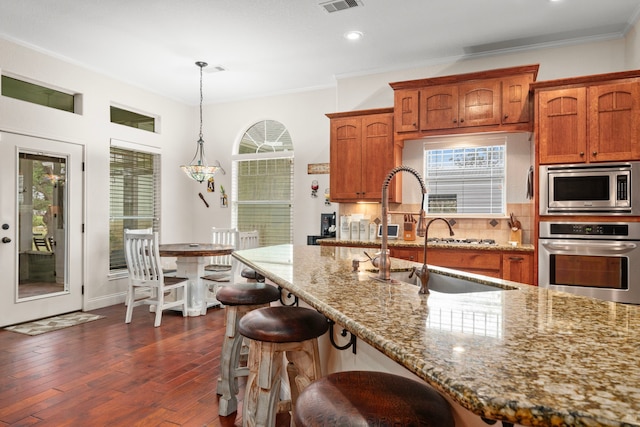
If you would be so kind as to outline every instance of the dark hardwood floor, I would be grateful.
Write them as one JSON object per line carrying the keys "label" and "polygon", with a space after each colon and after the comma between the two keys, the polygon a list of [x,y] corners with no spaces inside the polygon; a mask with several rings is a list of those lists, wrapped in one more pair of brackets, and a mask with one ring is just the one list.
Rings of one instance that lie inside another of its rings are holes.
{"label": "dark hardwood floor", "polygon": [[[124,324],[125,310],[124,304],[91,311],[107,317],[96,321],[32,337],[0,329],[0,426],[235,426],[241,426],[241,402],[238,413],[219,418],[216,390],[224,325],[224,310],[211,308],[206,316],[183,318],[179,312],[164,311],[161,327],[153,328],[153,314],[141,306],[134,311],[132,324]],[[278,425],[288,425],[288,420],[279,416]],[[238,400],[242,400],[244,379],[240,379],[241,390]]]}

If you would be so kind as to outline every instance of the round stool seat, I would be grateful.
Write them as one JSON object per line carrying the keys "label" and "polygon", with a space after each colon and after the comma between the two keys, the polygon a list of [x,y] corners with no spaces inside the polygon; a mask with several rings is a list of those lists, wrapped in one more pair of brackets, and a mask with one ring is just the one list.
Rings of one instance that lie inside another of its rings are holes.
{"label": "round stool seat", "polygon": [[441,427],[453,427],[455,423],[448,402],[430,386],[401,376],[381,372],[361,371],[345,371],[331,374],[312,383],[304,389],[298,397],[293,414],[296,426],[314,426],[335,425],[358,426],[379,425]]}
{"label": "round stool seat", "polygon": [[238,330],[245,337],[257,341],[280,343],[300,342],[321,336],[328,330],[329,324],[326,318],[318,312],[312,309],[301,307],[292,307],[277,306],[257,309],[248,313],[240,320]]}
{"label": "round stool seat", "polygon": [[240,283],[219,288],[216,294],[216,299],[225,305],[260,305],[269,303],[280,299],[280,292],[276,287],[263,283]]}
{"label": "round stool seat", "polygon": [[246,278],[251,280],[255,280],[259,282],[263,282],[265,281],[265,277],[254,270],[250,268],[244,268],[241,272],[241,277]]}

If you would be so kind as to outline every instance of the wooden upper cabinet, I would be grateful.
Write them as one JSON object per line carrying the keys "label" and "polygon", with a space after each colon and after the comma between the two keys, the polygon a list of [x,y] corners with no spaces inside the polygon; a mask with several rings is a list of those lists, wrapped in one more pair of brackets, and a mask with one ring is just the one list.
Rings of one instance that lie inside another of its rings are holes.
{"label": "wooden upper cabinet", "polygon": [[589,107],[589,161],[607,161],[640,160],[640,81],[631,83],[608,84],[589,87],[588,103]]}
{"label": "wooden upper cabinet", "polygon": [[533,81],[533,74],[526,74],[509,78],[502,79],[502,124],[530,123],[532,117],[532,99],[530,95],[530,85]]}
{"label": "wooden upper cabinet", "polygon": [[[379,109],[373,110],[326,114],[330,119],[330,197],[333,202],[381,201],[383,181],[389,172],[401,163],[402,155],[402,146],[394,143],[394,120],[393,109]],[[401,202],[401,189],[398,185],[398,180],[394,179],[394,183],[389,187],[389,202]]]}
{"label": "wooden upper cabinet", "polygon": [[495,80],[483,80],[466,84],[462,84],[458,86],[458,126],[463,127],[480,126],[497,125],[501,123],[501,80],[493,79]]}
{"label": "wooden upper cabinet", "polygon": [[420,91],[420,112],[420,130],[448,129],[463,127],[495,125],[500,124],[500,80],[489,80],[457,85],[448,85],[428,87]]}
{"label": "wooden upper cabinet", "polygon": [[532,99],[529,86],[537,76],[538,65],[525,66],[401,82],[389,83],[394,90],[395,130],[400,139],[420,138],[421,136],[489,131],[532,131]]}
{"label": "wooden upper cabinet", "polygon": [[330,186],[331,198],[337,200],[357,199],[360,195],[360,190],[362,186],[361,175],[362,164],[361,147],[361,131],[360,120],[355,118],[333,119],[330,124]]}
{"label": "wooden upper cabinet", "polygon": [[533,84],[536,107],[536,122],[540,164],[571,163],[586,163],[640,160],[640,70],[634,71],[582,77],[543,82]]}
{"label": "wooden upper cabinet", "polygon": [[413,132],[419,130],[419,90],[409,89],[411,90],[399,90],[394,92],[394,108],[395,132]]}
{"label": "wooden upper cabinet", "polygon": [[[369,201],[381,201],[382,195],[382,185],[384,180],[390,171],[396,166],[394,160],[394,154],[393,113],[362,116],[361,120],[362,154],[361,199]],[[390,192],[393,192],[393,188],[390,188]]]}
{"label": "wooden upper cabinet", "polygon": [[571,88],[541,92],[538,99],[538,125],[539,131],[538,138],[540,158],[540,163],[546,164],[553,163],[578,163],[586,161],[586,119],[586,88]]}
{"label": "wooden upper cabinet", "polygon": [[436,86],[430,87],[420,90],[420,130],[446,129],[454,128],[458,126],[458,86],[448,85],[450,86]]}

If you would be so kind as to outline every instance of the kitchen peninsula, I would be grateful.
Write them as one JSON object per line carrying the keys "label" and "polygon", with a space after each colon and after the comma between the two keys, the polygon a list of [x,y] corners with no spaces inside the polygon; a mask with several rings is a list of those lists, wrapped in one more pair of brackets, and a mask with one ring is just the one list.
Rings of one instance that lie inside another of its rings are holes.
{"label": "kitchen peninsula", "polygon": [[[342,247],[282,245],[234,252],[233,256],[266,276],[269,280],[290,292],[386,356],[435,387],[450,399],[473,413],[489,419],[536,426],[640,426],[640,307],[601,301],[502,280],[462,274],[496,287],[496,291],[476,293],[444,293],[432,291],[429,295],[420,295],[416,286],[402,283],[383,283],[371,278],[376,274],[366,271],[371,267],[361,249]],[[419,264],[392,258],[391,269],[406,268]],[[454,270],[433,267],[444,274],[457,274]],[[359,271],[353,271],[353,259],[361,260]]]}

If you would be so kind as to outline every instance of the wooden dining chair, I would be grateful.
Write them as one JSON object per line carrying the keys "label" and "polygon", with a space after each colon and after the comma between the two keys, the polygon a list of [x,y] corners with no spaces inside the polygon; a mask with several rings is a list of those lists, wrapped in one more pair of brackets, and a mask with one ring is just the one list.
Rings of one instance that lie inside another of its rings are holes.
{"label": "wooden dining chair", "polygon": [[33,237],[33,244],[37,251],[41,251],[50,252],[51,250],[49,243],[45,237]]}
{"label": "wooden dining chair", "polygon": [[[228,255],[212,256],[209,265],[205,266],[205,270],[208,274],[202,279],[219,282],[227,282],[233,279],[233,268],[237,262],[235,260],[229,253]],[[212,243],[223,245],[232,246],[234,250],[238,248],[239,236],[238,230],[234,228],[227,229],[212,227]]]}
{"label": "wooden dining chair", "polygon": [[[251,249],[259,247],[259,233],[256,229],[252,231],[242,232],[239,233],[239,241],[238,250]],[[250,281],[264,282],[265,278],[254,270],[248,267],[244,267],[240,272],[240,276]]]}
{"label": "wooden dining chair", "polygon": [[[133,308],[140,305],[149,305],[155,307],[155,318],[154,327],[161,326],[162,311],[167,309],[182,306],[183,317],[187,317],[187,291],[188,279],[180,277],[165,277],[162,270],[159,252],[159,241],[157,232],[149,233],[144,233],[139,230],[125,230],[124,235],[125,256],[129,277],[125,323],[131,323]],[[166,298],[171,292],[173,296],[170,300]],[[143,293],[139,299],[138,292]]]}

